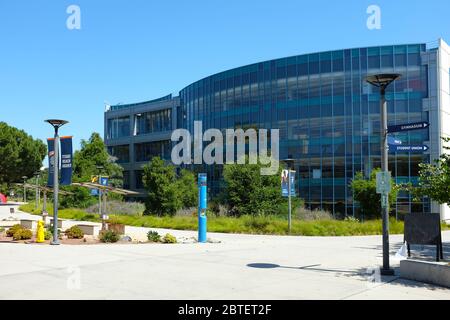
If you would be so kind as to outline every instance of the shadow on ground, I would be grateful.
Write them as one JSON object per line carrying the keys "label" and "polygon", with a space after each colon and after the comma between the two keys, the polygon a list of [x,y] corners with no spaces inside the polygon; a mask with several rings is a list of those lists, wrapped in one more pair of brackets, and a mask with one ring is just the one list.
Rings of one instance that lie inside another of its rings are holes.
{"label": "shadow on ground", "polygon": [[[411,245],[411,259],[425,260],[430,261],[435,261],[436,257],[436,245]],[[450,262],[450,242],[443,242],[443,248],[444,260],[443,261]],[[395,255],[401,247],[402,247],[403,243],[390,243],[390,253],[391,257]],[[363,247],[354,247],[354,248],[370,250],[375,250],[379,251],[378,257],[382,257],[382,245]]]}

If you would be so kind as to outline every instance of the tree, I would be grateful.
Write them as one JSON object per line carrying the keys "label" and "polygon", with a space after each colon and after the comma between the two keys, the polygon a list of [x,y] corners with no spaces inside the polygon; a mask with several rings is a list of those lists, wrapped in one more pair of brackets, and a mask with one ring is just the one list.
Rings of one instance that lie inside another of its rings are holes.
{"label": "tree", "polygon": [[[440,204],[450,204],[450,154],[444,153],[431,164],[419,164],[419,184],[415,187],[409,185],[409,189],[416,199],[423,196],[429,196],[432,200],[436,201]],[[450,138],[442,138],[445,144],[450,142]],[[444,150],[450,151],[450,146],[444,146]]]}
{"label": "tree", "polygon": [[108,176],[110,179],[109,183],[114,186],[119,187],[123,186],[121,180],[123,176],[122,167],[116,163],[114,158],[109,155],[103,140],[98,133],[92,133],[92,134],[88,141],[84,140],[81,141],[81,150],[74,152],[73,170],[74,180],[86,182],[91,180],[91,176],[100,174],[98,166],[102,166],[101,173],[104,176]]}
{"label": "tree", "polygon": [[4,186],[3,188],[8,188],[11,183],[22,181],[22,176],[32,177],[36,171],[37,171],[41,168],[43,159],[45,158],[47,151],[46,145],[41,140],[35,139],[24,131],[7,125],[5,122],[0,122],[0,184]]}
{"label": "tree", "polygon": [[179,177],[176,183],[178,192],[179,192],[183,208],[189,208],[196,207],[198,204],[198,190],[196,181],[195,177],[193,173],[187,170],[182,169]]}
{"label": "tree", "polygon": [[[372,219],[381,217],[381,195],[376,193],[376,174],[382,170],[376,169],[372,171],[369,179],[365,178],[362,172],[358,172],[355,176],[351,183],[351,187],[353,191],[353,196],[355,200],[359,202],[362,213],[366,219]],[[389,202],[391,209],[396,201],[399,188],[395,184],[393,180],[391,182],[391,191],[389,194]]]}
{"label": "tree", "polygon": [[223,175],[225,182],[225,189],[223,197],[223,201],[230,207],[231,213],[238,216],[243,215],[275,214],[279,213],[280,207],[284,200],[281,195],[280,180],[280,174],[269,176],[261,175],[261,170],[262,164],[227,164],[224,166]]}
{"label": "tree", "polygon": [[172,165],[165,165],[163,160],[158,157],[154,157],[149,164],[145,165],[143,169],[143,183],[148,192],[148,196],[145,203],[146,207],[145,214],[155,214],[159,216],[168,214],[169,215],[174,215],[178,209],[182,208],[182,201],[180,197],[176,182],[176,176],[174,168]]}
{"label": "tree", "polygon": [[[73,182],[90,182],[92,176],[100,174],[109,177],[109,184],[116,187],[122,187],[123,170],[108,153],[103,140],[98,133],[92,133],[91,137],[87,140],[81,140],[81,149],[74,153],[73,166]],[[66,208],[71,207],[85,208],[95,203],[97,199],[90,195],[90,190],[83,187],[70,186],[63,189],[75,193],[70,196],[65,196],[61,198],[61,206]],[[116,198],[117,196],[110,192],[109,197]],[[96,167],[102,166],[101,171]]]}

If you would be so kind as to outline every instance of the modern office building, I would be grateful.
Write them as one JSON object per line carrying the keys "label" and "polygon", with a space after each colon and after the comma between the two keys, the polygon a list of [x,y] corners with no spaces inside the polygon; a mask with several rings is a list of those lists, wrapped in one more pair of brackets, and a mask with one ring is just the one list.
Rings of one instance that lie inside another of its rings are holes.
{"label": "modern office building", "polygon": [[[300,55],[252,64],[215,74],[193,83],[180,91],[178,97],[168,96],[155,100],[135,104],[108,106],[105,115],[105,138],[110,154],[117,157],[125,172],[125,187],[138,190],[142,189],[142,166],[157,154],[170,161],[171,131],[176,128],[185,128],[193,132],[194,121],[203,121],[203,129],[250,128],[280,129],[280,158],[294,157],[297,174],[297,191],[308,207],[325,209],[336,214],[358,215],[358,206],[353,199],[349,185],[355,174],[361,171],[368,175],[373,169],[381,167],[380,144],[380,124],[379,91],[365,82],[366,75],[381,73],[398,73],[403,76],[391,85],[387,92],[389,125],[429,121],[430,128],[394,135],[406,145],[427,145],[429,150],[423,153],[389,153],[389,168],[398,183],[417,183],[418,165],[439,157],[444,150],[440,136],[450,136],[450,99],[449,92],[450,48],[442,39],[434,43],[422,43],[347,49]],[[414,203],[408,193],[400,192],[395,209],[397,213],[440,211],[445,219],[450,219],[450,209],[423,199],[423,203]],[[222,186],[221,165],[205,167],[212,193],[218,192]]]}

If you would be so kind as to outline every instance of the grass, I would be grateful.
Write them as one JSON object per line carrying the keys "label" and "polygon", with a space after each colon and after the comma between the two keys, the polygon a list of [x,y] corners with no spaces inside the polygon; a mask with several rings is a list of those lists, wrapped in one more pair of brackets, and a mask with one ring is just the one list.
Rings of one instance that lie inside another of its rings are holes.
{"label": "grass", "polygon": [[[353,221],[344,221],[328,219],[320,220],[312,220],[306,221],[293,218],[292,223],[292,230],[291,235],[306,236],[349,236],[378,235],[382,234],[382,225],[381,220],[375,220],[363,222]],[[288,235],[287,219],[283,217],[273,216],[243,216],[239,218],[208,216],[208,231],[213,232],[247,234]],[[197,217],[189,216],[160,217],[150,216],[126,215],[109,215],[115,222],[131,226],[157,228],[163,228],[179,230],[197,230],[198,223]],[[80,209],[62,209],[58,211],[59,218],[83,221],[100,222],[100,219],[97,214],[88,213]],[[403,234],[403,222],[391,218],[390,225],[390,234]],[[34,210],[34,204],[27,204],[20,207],[21,211],[28,212],[34,214],[40,214],[41,209]],[[48,208],[49,215],[54,214],[50,205]]]}

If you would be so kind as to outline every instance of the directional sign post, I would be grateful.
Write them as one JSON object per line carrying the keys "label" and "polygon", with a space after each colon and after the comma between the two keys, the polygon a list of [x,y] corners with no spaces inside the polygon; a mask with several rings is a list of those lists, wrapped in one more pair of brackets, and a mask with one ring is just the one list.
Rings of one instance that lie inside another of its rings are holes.
{"label": "directional sign post", "polygon": [[429,123],[427,122],[416,122],[418,123],[414,123],[398,125],[388,126],[388,133],[392,133],[408,131],[419,130],[425,129],[429,127]]}

